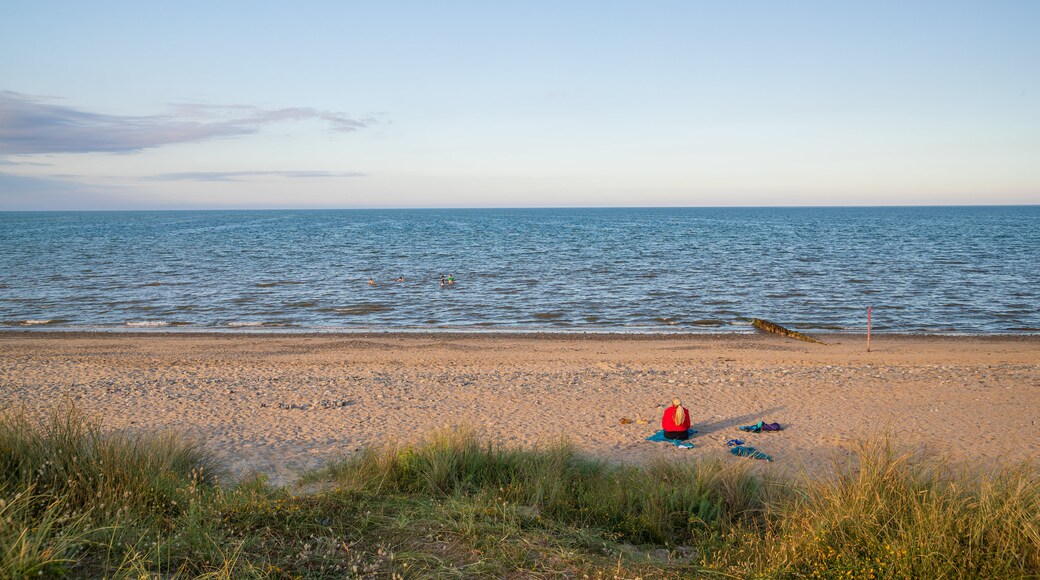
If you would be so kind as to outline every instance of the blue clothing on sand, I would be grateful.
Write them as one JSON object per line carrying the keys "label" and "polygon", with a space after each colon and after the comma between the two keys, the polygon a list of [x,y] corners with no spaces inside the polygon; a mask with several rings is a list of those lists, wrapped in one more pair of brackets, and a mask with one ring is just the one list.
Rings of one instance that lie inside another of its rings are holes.
{"label": "blue clothing on sand", "polygon": [[[677,440],[667,439],[664,435],[664,430],[660,430],[645,439],[649,441],[672,443],[674,446],[687,449],[695,447],[692,443],[686,440]],[[693,435],[697,433],[697,430],[693,429],[688,429],[688,436],[692,437]]]}
{"label": "blue clothing on sand", "polygon": [[772,461],[772,457],[758,451],[754,447],[746,446],[738,446],[731,448],[731,453],[738,456],[744,456],[756,459],[765,459],[768,463]]}
{"label": "blue clothing on sand", "polygon": [[779,431],[783,429],[779,423],[766,423],[761,421],[753,425],[741,426],[739,429],[746,432],[758,433],[762,431]]}

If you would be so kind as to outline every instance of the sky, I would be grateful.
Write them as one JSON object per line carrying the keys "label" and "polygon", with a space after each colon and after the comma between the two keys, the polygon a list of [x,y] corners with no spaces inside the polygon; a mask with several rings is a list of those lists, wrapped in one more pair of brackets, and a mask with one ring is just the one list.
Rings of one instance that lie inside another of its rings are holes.
{"label": "sky", "polygon": [[0,21],[0,210],[304,208],[1038,204],[1040,196],[1040,1],[709,1],[343,2],[34,2],[9,2]]}

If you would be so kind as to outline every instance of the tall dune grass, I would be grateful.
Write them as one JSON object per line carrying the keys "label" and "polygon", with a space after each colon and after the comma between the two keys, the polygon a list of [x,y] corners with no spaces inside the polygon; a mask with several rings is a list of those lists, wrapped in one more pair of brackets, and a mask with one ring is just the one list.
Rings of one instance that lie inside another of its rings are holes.
{"label": "tall dune grass", "polygon": [[433,498],[476,497],[507,503],[571,525],[601,528],[623,541],[671,546],[690,542],[708,529],[754,520],[762,515],[770,489],[780,487],[776,481],[771,485],[751,473],[748,462],[725,463],[718,461],[687,462],[657,461],[643,467],[608,463],[578,453],[575,447],[565,442],[531,450],[507,449],[484,442],[472,431],[464,429],[434,432],[428,441],[416,447],[369,449],[355,458],[309,476],[308,481],[330,478],[338,483],[342,491],[417,494]]}
{"label": "tall dune grass", "polygon": [[782,566],[808,576],[827,576],[838,570],[859,577],[932,577],[1001,578],[1040,575],[1040,480],[1035,469],[1026,465],[986,471],[955,465],[939,457],[898,450],[887,439],[877,439],[860,444],[850,465],[835,468],[834,477],[805,480],[797,494],[771,507],[768,532],[758,537],[754,547],[768,568]]}
{"label": "tall dune grass", "polygon": [[73,408],[54,412],[46,422],[35,423],[12,411],[0,417],[0,509],[5,523],[0,534],[0,577],[16,577],[32,574],[57,574],[75,563],[94,559],[100,547],[110,551],[112,543],[135,544],[145,538],[165,533],[180,514],[184,514],[206,489],[212,489],[220,470],[218,464],[196,444],[171,435],[135,436],[105,431],[99,422],[86,418]]}
{"label": "tall dune grass", "polygon": [[34,487],[36,494],[61,499],[65,506],[74,510],[106,504],[145,514],[176,512],[185,508],[176,501],[181,498],[186,480],[195,486],[211,484],[220,474],[220,467],[198,444],[170,434],[141,436],[131,436],[124,433],[106,432],[98,421],[88,419],[73,408],[52,413],[49,421],[41,425],[32,423],[23,416],[10,414],[0,419],[0,484],[20,488]]}
{"label": "tall dune grass", "polygon": [[233,483],[221,478],[218,465],[198,446],[170,436],[135,437],[109,432],[73,411],[63,411],[41,425],[8,413],[0,418],[0,577],[51,576],[280,577],[404,576],[409,577],[587,576],[594,577],[824,577],[889,578],[954,577],[1023,578],[1040,576],[1040,476],[1030,464],[984,472],[898,449],[882,439],[864,443],[851,464],[839,466],[828,476],[792,481],[767,479],[750,468],[751,461],[657,461],[644,466],[621,465],[590,458],[566,443],[524,450],[488,444],[470,430],[444,430],[418,445],[372,449],[304,476],[299,490],[270,487],[261,477]]}

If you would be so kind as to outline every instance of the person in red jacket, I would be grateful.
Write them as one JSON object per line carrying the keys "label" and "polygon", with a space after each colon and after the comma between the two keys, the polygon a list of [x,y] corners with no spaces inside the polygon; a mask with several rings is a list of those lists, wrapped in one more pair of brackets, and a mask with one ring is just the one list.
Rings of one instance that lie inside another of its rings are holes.
{"label": "person in red jacket", "polygon": [[691,423],[689,413],[682,405],[680,400],[677,398],[672,401],[672,406],[665,409],[662,419],[662,426],[665,438],[673,440],[685,440],[689,439],[689,431]]}

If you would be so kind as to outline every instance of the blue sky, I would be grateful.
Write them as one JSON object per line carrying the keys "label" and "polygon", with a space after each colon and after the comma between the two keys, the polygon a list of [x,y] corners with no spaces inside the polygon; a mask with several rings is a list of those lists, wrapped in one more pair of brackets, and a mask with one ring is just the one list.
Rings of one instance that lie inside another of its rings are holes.
{"label": "blue sky", "polygon": [[60,209],[812,205],[970,204],[1040,204],[1040,1],[993,2],[524,2],[502,7],[490,2],[182,2],[161,6],[143,2],[51,2],[43,0],[6,6],[0,28],[0,209]]}

